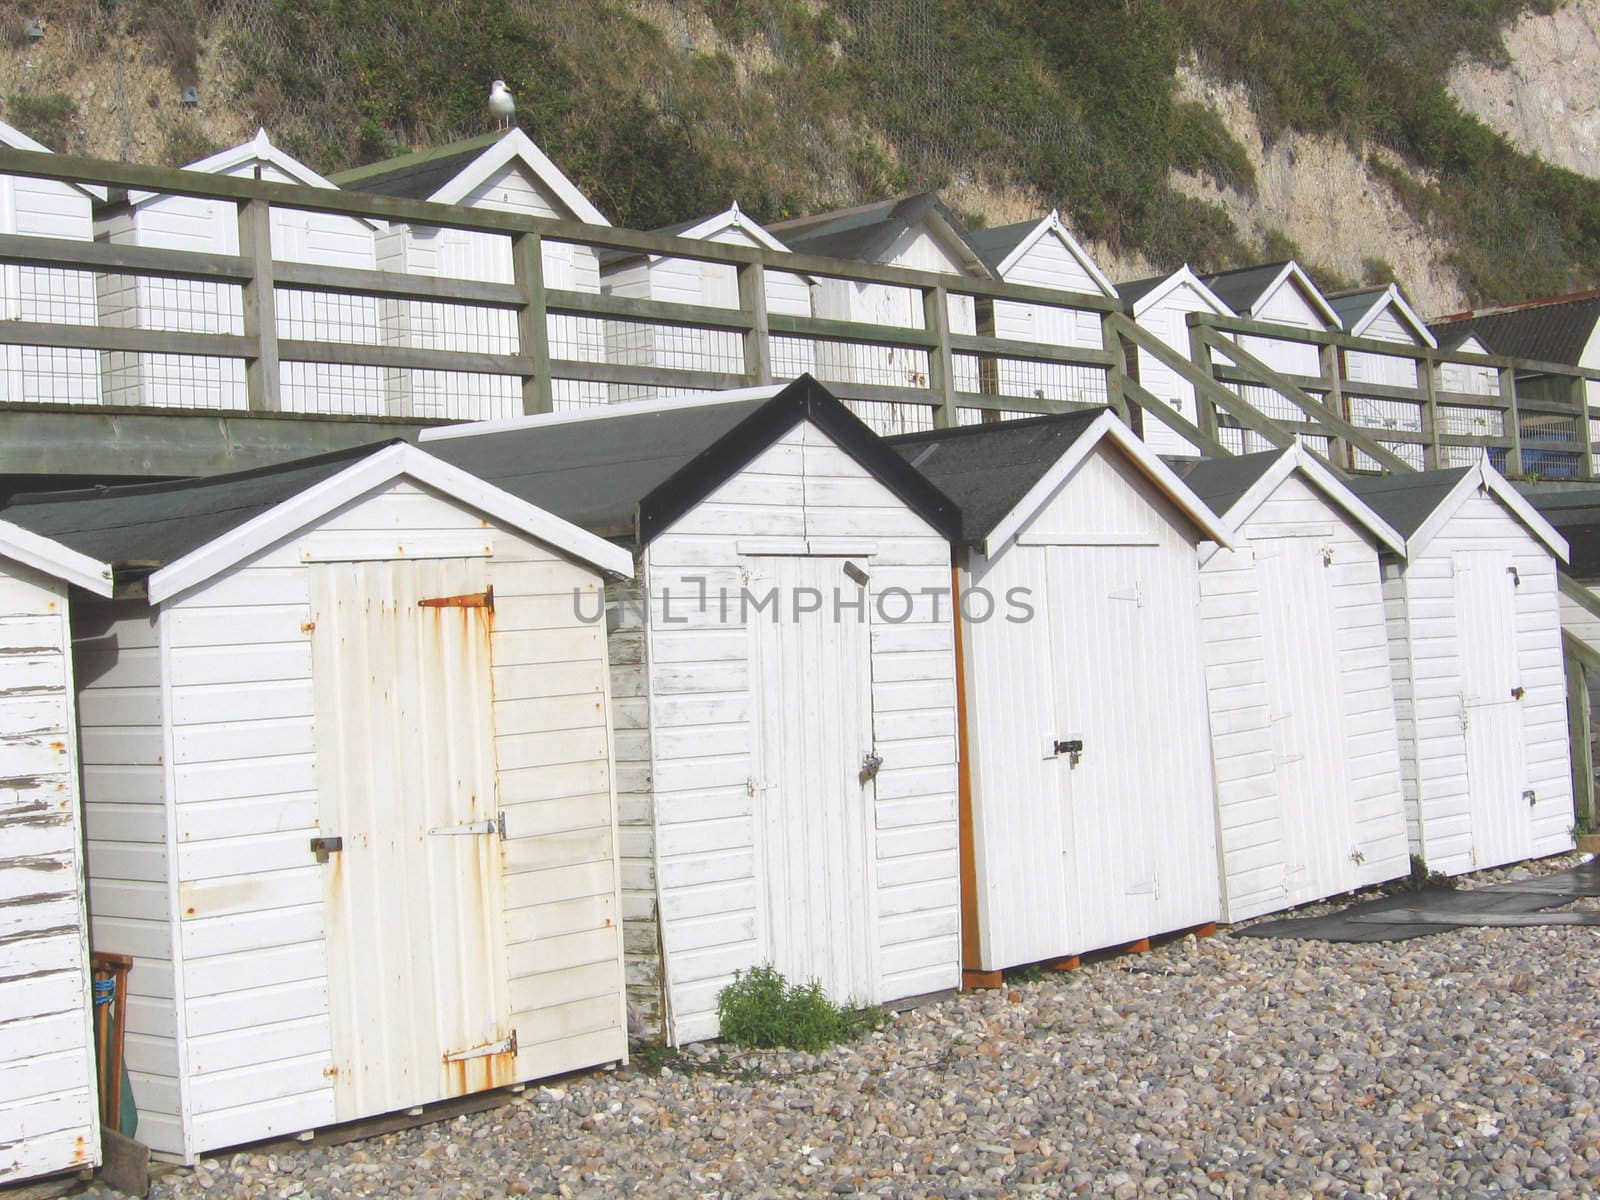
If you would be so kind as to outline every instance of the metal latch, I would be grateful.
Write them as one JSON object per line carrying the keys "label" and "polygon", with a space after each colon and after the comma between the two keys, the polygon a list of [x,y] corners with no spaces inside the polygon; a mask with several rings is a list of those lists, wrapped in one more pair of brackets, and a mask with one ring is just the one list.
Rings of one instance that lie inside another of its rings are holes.
{"label": "metal latch", "polygon": [[330,837],[314,837],[310,839],[310,848],[319,864],[326,864],[329,860],[330,853],[342,852],[342,837],[334,836]]}
{"label": "metal latch", "polygon": [[1070,765],[1074,767],[1078,765],[1084,752],[1084,742],[1082,738],[1057,739],[1054,743],[1055,755],[1065,754],[1069,755]]}
{"label": "metal latch", "polygon": [[858,773],[858,782],[863,786],[875,779],[882,765],[882,758],[876,754],[868,752],[863,758],[861,767]]}
{"label": "metal latch", "polygon": [[867,587],[870,578],[867,572],[853,562],[846,561],[842,568],[842,572],[860,587]]}
{"label": "metal latch", "polygon": [[1512,576],[1514,587],[1519,587],[1521,582],[1518,568],[1514,565],[1506,568],[1506,572]]}
{"label": "metal latch", "polygon": [[505,815],[502,810],[495,819],[492,819],[434,828],[428,831],[430,835],[450,836],[488,834],[497,834],[502,838],[506,837],[505,824]]}
{"label": "metal latch", "polygon": [[1516,686],[1511,689],[1511,695],[1514,700],[1521,700],[1525,693],[1525,689],[1521,686]]}
{"label": "metal latch", "polygon": [[514,1029],[509,1036],[501,1041],[444,1055],[444,1062],[459,1062],[509,1053],[514,1056],[518,1053],[517,1035]]}

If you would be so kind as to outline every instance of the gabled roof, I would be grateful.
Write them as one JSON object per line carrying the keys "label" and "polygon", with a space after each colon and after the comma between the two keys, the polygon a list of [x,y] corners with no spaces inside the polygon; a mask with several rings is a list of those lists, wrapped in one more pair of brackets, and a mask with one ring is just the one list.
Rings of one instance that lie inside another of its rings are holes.
{"label": "gabled roof", "polygon": [[1240,316],[1257,316],[1257,309],[1283,286],[1291,283],[1298,288],[1330,327],[1339,327],[1339,317],[1304,271],[1292,260],[1240,268],[1203,277],[1207,286]]}
{"label": "gabled roof", "polygon": [[[274,168],[293,182],[308,187],[335,190],[337,186],[308,166],[273,144],[264,129],[260,129],[252,140],[217,152],[186,165],[184,170],[213,175],[226,175],[235,173],[241,168],[258,164]],[[165,198],[169,193],[133,190],[128,193],[128,205],[136,207],[150,201]],[[365,218],[356,218],[373,227],[381,226],[383,222]]]}
{"label": "gabled roof", "polygon": [[1188,468],[1181,477],[1218,514],[1231,532],[1238,533],[1245,523],[1291,474],[1299,473],[1332,503],[1373,535],[1378,542],[1399,554],[1404,554],[1405,538],[1299,443],[1295,442],[1288,447],[1250,454],[1199,461]]}
{"label": "gabled roof", "polygon": [[996,278],[1004,279],[1020,260],[1042,239],[1051,236],[1058,238],[1075,260],[1083,267],[1106,297],[1117,298],[1118,290],[1061,221],[1057,210],[1053,210],[1042,219],[969,232],[968,240]]}
{"label": "gabled roof", "polygon": [[1495,497],[1564,563],[1569,558],[1569,545],[1553,526],[1489,463],[1486,453],[1474,467],[1356,477],[1349,482],[1352,490],[1406,539],[1405,553],[1408,558],[1417,556],[1470,496],[1481,490]]}
{"label": "gabled roof", "polygon": [[1450,352],[1480,353],[1489,354],[1495,353],[1485,338],[1471,329],[1455,329],[1448,325],[1435,324],[1429,328],[1436,338],[1439,347]]}
{"label": "gabled roof", "polygon": [[681,399],[609,406],[600,409],[430,430],[422,434],[429,452],[513,494],[605,537],[630,537],[645,546],[797,424],[809,421],[938,531],[953,540],[960,527],[956,506],[906,464],[810,375],[805,375],[791,383]]}
{"label": "gabled roof", "polygon": [[1410,328],[1417,342],[1436,348],[1439,343],[1427,325],[1406,300],[1398,285],[1392,282],[1386,285],[1331,293],[1326,297],[1347,332],[1356,337],[1369,336],[1368,331],[1373,322],[1387,309],[1392,308],[1402,323]]}
{"label": "gabled roof", "polygon": [[876,263],[883,262],[894,243],[918,224],[926,224],[942,234],[972,274],[989,278],[992,272],[971,241],[962,223],[934,192],[925,193],[773,223],[768,228],[795,252]]}
{"label": "gabled roof", "polygon": [[1577,365],[1600,319],[1600,289],[1566,296],[1531,301],[1514,305],[1455,314],[1435,319],[1432,327],[1442,341],[1453,335],[1476,334],[1493,353],[1567,365]]}
{"label": "gabled roof", "polygon": [[573,218],[590,224],[609,225],[609,221],[521,129],[492,133],[340,172],[331,179],[345,190],[457,204],[509,163],[518,163],[559,200]]}
{"label": "gabled roof", "polygon": [[1129,313],[1137,317],[1157,306],[1172,292],[1186,285],[1194,289],[1201,298],[1217,315],[1228,316],[1235,315],[1232,309],[1219,297],[1186,264],[1170,274],[1116,284],[1117,290]]}
{"label": "gabled roof", "polygon": [[886,439],[890,447],[961,507],[961,540],[992,559],[1046,503],[1102,441],[1110,441],[1209,538],[1228,546],[1230,537],[1200,498],[1108,409],[1094,409],[1081,412],[908,434]]}
{"label": "gabled roof", "polygon": [[[54,153],[49,148],[4,121],[0,121],[0,145],[11,149],[42,153]],[[72,186],[97,201],[105,201],[109,191],[104,187],[94,185],[73,183]]]}
{"label": "gabled roof", "polygon": [[113,569],[110,564],[80,553],[59,542],[49,539],[8,521],[0,520],[0,558],[6,558],[65,582],[85,589],[97,595],[108,597],[112,595],[114,582]]}
{"label": "gabled roof", "polygon": [[[697,218],[658,228],[652,231],[659,234],[699,240],[712,239],[726,230],[733,229],[743,234],[758,246],[777,252],[788,252],[790,248],[773,235],[763,226],[741,210],[735,201],[729,208],[707,217]],[[614,268],[623,263],[648,258],[655,262],[660,255],[647,255],[638,251],[618,249],[602,249],[598,256],[602,269]]]}
{"label": "gabled roof", "polygon": [[631,557],[603,540],[507,494],[404,442],[392,441],[233,474],[168,482],[17,496],[0,517],[91,557],[103,558],[128,576],[149,573],[146,595],[155,604],[208,579],[338,507],[394,479],[406,476],[554,547],[617,575],[632,575]]}

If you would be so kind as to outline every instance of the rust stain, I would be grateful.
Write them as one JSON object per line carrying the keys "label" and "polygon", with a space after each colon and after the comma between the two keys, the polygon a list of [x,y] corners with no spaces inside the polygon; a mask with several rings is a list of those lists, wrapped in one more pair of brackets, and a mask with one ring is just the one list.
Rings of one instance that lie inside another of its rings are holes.
{"label": "rust stain", "polygon": [[489,586],[483,592],[422,599],[418,601],[419,607],[430,608],[465,608],[493,610],[494,606],[493,586]]}
{"label": "rust stain", "polygon": [[324,1078],[333,1078],[338,1076],[340,1072],[338,1066],[330,1066],[323,1069],[322,1074]]}
{"label": "rust stain", "polygon": [[66,746],[64,742],[59,740],[54,740],[49,743],[50,748],[59,752],[65,752]]}
{"label": "rust stain", "polygon": [[316,626],[316,622],[313,620],[300,624],[300,630],[303,634],[308,635],[314,633]]}
{"label": "rust stain", "polygon": [[84,1137],[80,1136],[75,1137],[73,1155],[73,1162],[80,1163],[86,1160],[87,1156],[87,1147]]}
{"label": "rust stain", "polygon": [[495,1054],[469,1059],[453,1060],[445,1058],[447,1097],[459,1097],[510,1085],[516,1082],[516,1053],[508,1050]]}

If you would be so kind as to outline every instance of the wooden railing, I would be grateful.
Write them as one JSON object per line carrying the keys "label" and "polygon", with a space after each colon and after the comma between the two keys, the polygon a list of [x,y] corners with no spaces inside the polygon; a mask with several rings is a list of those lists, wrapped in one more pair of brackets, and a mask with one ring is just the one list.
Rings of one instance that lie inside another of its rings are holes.
{"label": "wooden railing", "polygon": [[[1455,449],[1490,449],[1512,476],[1559,457],[1571,477],[1594,477],[1587,385],[1600,371],[1491,356],[1460,354],[1206,314],[1190,317],[1191,355],[1173,350],[1125,315],[1118,301],[1106,297],[451,205],[66,156],[0,150],[0,173],[205,199],[236,205],[239,254],[216,254],[10,235],[0,236],[0,264],[185,281],[238,288],[243,302],[240,333],[184,332],[94,324],[0,321],[0,349],[7,345],[141,355],[187,355],[236,360],[244,364],[244,412],[268,416],[282,412],[281,365],[296,363],[515,378],[525,414],[551,411],[558,381],[647,389],[718,389],[773,381],[775,340],[925,356],[927,363],[895,383],[817,373],[845,399],[904,407],[932,425],[956,425],[965,410],[1027,414],[1109,403],[1140,430],[1160,421],[1206,455],[1238,450],[1245,435],[1278,447],[1301,435],[1327,439],[1327,459],[1342,470],[1399,470],[1446,464]],[[495,283],[274,259],[269,214],[274,207],[502,236],[509,241],[511,283]],[[514,352],[424,348],[411,345],[283,338],[274,306],[284,291],[480,308],[514,315]],[[738,307],[681,304],[549,287],[545,277],[545,242],[727,265],[736,275]],[[551,340],[552,317],[689,329],[734,339],[743,350],[734,370],[573,358]],[[920,300],[920,328],[767,312],[767,271],[907,290]],[[1008,304],[1095,314],[1100,347],[997,338],[991,321],[978,320],[973,334],[951,330],[950,298],[969,297],[978,313]],[[1094,383],[1084,401],[1005,389],[996,363],[1035,372],[1075,370]],[[1242,335],[1315,345],[1324,369],[1319,376],[1285,376],[1237,343]],[[1198,404],[1193,423],[1141,385],[1136,367],[1139,350],[1167,366],[1194,389]],[[1416,388],[1354,383],[1341,366],[1349,352],[1410,359],[1418,365]],[[1444,392],[1437,373],[1446,362],[1497,370],[1500,396]],[[1351,416],[1352,396],[1415,406],[1417,429],[1378,428]],[[1447,430],[1439,415],[1446,410],[1492,413],[1494,431],[1476,437]],[[1536,375],[1564,390],[1558,400],[1519,397],[1519,383]],[[1240,386],[1266,389],[1276,416],[1239,393]],[[1571,439],[1546,436],[1552,420],[1575,423]]]}

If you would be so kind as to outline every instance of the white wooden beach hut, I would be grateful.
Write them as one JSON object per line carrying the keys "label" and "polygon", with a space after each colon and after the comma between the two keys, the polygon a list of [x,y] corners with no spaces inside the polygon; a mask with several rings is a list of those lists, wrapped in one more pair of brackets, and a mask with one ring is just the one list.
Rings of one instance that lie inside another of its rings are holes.
{"label": "white wooden beach hut", "polygon": [[[966,236],[997,280],[1117,300],[1119,292],[1054,211],[1041,219],[971,232]],[[1104,347],[1099,310],[1064,308],[1002,300],[978,300],[975,308],[978,329],[1002,339],[1096,349]],[[981,391],[1007,395],[1080,403],[1106,403],[1106,374],[1099,369],[1001,359],[991,364],[980,364]],[[961,423],[979,423],[982,415],[978,410],[962,409]]]}
{"label": "white wooden beach hut", "polygon": [[[1204,277],[1205,285],[1239,317],[1315,332],[1339,331],[1340,318],[1303,269],[1292,260],[1225,271]],[[1316,379],[1321,373],[1320,348],[1314,343],[1246,333],[1236,339],[1241,348],[1277,372],[1297,380]],[[1271,388],[1250,384],[1232,385],[1248,403],[1270,418],[1293,421],[1305,420],[1305,413]],[[1246,430],[1230,430],[1218,436],[1238,453],[1271,449],[1259,435]],[[1312,439],[1310,445],[1320,453],[1328,452],[1327,439]]]}
{"label": "white wooden beach hut", "polygon": [[0,1186],[43,1175],[99,1165],[100,1143],[86,920],[78,756],[68,621],[68,587],[106,597],[112,593],[111,567],[0,520],[0,816],[0,1127]]}
{"label": "white wooden beach hut", "polygon": [[[104,188],[12,175],[0,175],[0,233],[85,241],[93,240],[93,203],[106,199]],[[100,368],[95,352],[30,346],[0,345],[0,402],[94,404],[100,400]],[[92,274],[55,268],[8,265],[0,267],[0,320],[60,324],[95,324],[98,315]],[[0,147],[48,154],[49,149],[6,123],[0,121]]]}
{"label": "white wooden beach hut", "polygon": [[[346,190],[605,225],[607,218],[522,130],[514,128],[337,173],[331,179]],[[379,265],[386,270],[504,284],[515,282],[511,239],[503,235],[394,222],[378,238]],[[402,302],[383,305],[383,339],[388,344],[416,348],[501,353],[518,352],[516,317],[514,310],[438,302]],[[395,415],[463,419],[495,419],[521,413],[521,385],[516,377],[397,370],[387,375],[388,410]],[[540,247],[545,288],[598,293],[598,260],[593,248],[545,239]],[[600,320],[553,314],[548,320],[551,358],[598,362],[605,360],[605,328]],[[552,392],[556,409],[602,405],[607,401],[605,384],[557,379]]]}
{"label": "white wooden beach hut", "polygon": [[[1192,354],[1193,344],[1187,320],[1189,313],[1206,312],[1225,317],[1234,314],[1186,265],[1171,274],[1116,285],[1133,321],[1161,342],[1188,359]],[[1141,347],[1136,354],[1138,378],[1142,388],[1166,403],[1191,424],[1199,422],[1195,385]],[[1154,418],[1145,418],[1143,433],[1146,443],[1159,454],[1170,457],[1196,457],[1202,452],[1170,427]]]}
{"label": "white wooden beach hut", "polygon": [[894,449],[963,510],[958,577],[965,593],[960,641],[965,705],[964,853],[970,855],[972,887],[964,898],[964,961],[968,971],[984,972],[1111,947],[1218,920],[1220,892],[1200,616],[1197,547],[1202,541],[1230,542],[1214,515],[1166,465],[1110,412],[1092,411],[892,438]]}
{"label": "white wooden beach hut", "polygon": [[[243,294],[238,286],[136,276],[101,275],[98,280],[101,323],[106,325],[209,334],[240,334],[243,329]],[[96,213],[96,238],[116,244],[224,255],[241,253],[238,205],[204,198],[134,191],[125,200]],[[246,408],[244,363],[240,359],[114,352],[105,356],[105,402],[139,407]],[[271,254],[278,260],[369,270],[376,266],[375,236],[382,222],[274,206],[270,215]],[[283,411],[378,416],[384,412],[381,374],[376,368],[285,361],[281,366],[279,403]],[[276,294],[278,335],[285,339],[366,343],[378,342],[378,309],[375,299],[296,290],[280,285]],[[187,165],[186,170],[328,189],[335,185],[275,145],[261,129],[254,139]]]}
{"label": "white wooden beach hut", "polygon": [[[741,307],[735,266],[616,251],[600,254],[600,289],[603,294],[735,310]],[[608,360],[623,365],[682,368],[740,374],[744,371],[743,344],[738,332],[617,320],[606,324]],[[718,214],[658,229],[657,233],[784,252],[787,247],[735,204]],[[769,314],[810,317],[812,278],[771,270],[764,273],[766,306]],[[773,373],[780,378],[792,378],[815,371],[815,349],[809,341],[780,337],[773,338]],[[610,391],[616,402],[688,394],[702,389],[664,388],[642,385],[614,385]]]}
{"label": "white wooden beach hut", "polygon": [[1232,922],[1393,879],[1409,871],[1409,852],[1379,555],[1403,555],[1404,539],[1298,442],[1286,449],[1200,462],[1184,473],[1185,482],[1218,514],[1235,545],[1202,551],[1200,582],[1222,869],[1224,919]]}
{"label": "white wooden beach hut", "polygon": [[1405,538],[1405,558],[1384,560],[1384,586],[1410,844],[1430,870],[1456,874],[1568,850],[1573,846],[1573,804],[1556,565],[1568,557],[1567,542],[1485,459],[1472,467],[1352,480],[1352,490]]}
{"label": "white wooden beach hut", "polygon": [[428,449],[530,501],[635,548],[638,583],[613,594],[610,616],[631,1008],[641,1032],[663,1031],[675,1045],[717,1035],[717,997],[736,972],[769,961],[793,981],[815,980],[839,1003],[878,1004],[959,985],[954,634],[950,601],[922,590],[949,587],[953,507],[809,376],[788,385],[542,418],[483,433],[473,426],[431,432]]}
{"label": "white wooden beach hut", "polygon": [[[1487,439],[1504,437],[1504,414],[1496,408],[1479,408],[1450,404],[1447,396],[1441,398],[1437,406],[1443,432]],[[1439,366],[1439,385],[1441,392],[1496,399],[1500,396],[1499,369],[1489,366],[1444,362]],[[1496,354],[1481,333],[1453,329],[1447,324],[1432,329],[1444,350],[1468,354]],[[1481,447],[1442,446],[1442,466],[1470,465],[1485,451]],[[1490,451],[1491,459],[1504,466],[1504,451],[1493,447]]]}
{"label": "white wooden beach hut", "polygon": [[574,595],[598,596],[605,574],[632,571],[629,555],[414,448],[398,443],[209,479],[18,498],[4,516],[118,567],[119,598],[72,611],[93,949],[131,954],[126,1055],[139,1116],[137,1137],[162,1155],[189,1163],[203,1153],[626,1057],[604,630],[575,616]]}
{"label": "white wooden beach hut", "polygon": [[[1423,382],[1418,360],[1405,352],[1438,348],[1433,333],[1411,307],[1397,283],[1330,294],[1327,298],[1350,336],[1395,343],[1398,348],[1394,355],[1356,350],[1341,351],[1341,373],[1346,382],[1343,392],[1348,416],[1356,424],[1381,431],[1388,429],[1421,432],[1423,411],[1420,403],[1364,394],[1363,385],[1415,389]],[[1419,470],[1424,466],[1422,446],[1414,443],[1388,443],[1388,448]],[[1448,410],[1439,414],[1446,433],[1466,432],[1453,427]],[[1363,456],[1355,463],[1359,467],[1372,466]]]}
{"label": "white wooden beach hut", "polygon": [[[932,192],[769,224],[769,231],[795,252],[950,274],[993,277],[959,218]],[[927,351],[903,346],[821,342],[815,349],[817,375],[826,383],[836,383],[846,395],[851,385],[926,386],[930,374]],[[812,311],[820,318],[915,329],[926,327],[921,292],[896,286],[823,278],[813,285]],[[932,407],[868,400],[847,402],[880,435],[932,427]],[[952,334],[976,334],[976,306],[971,296],[949,296],[946,318]],[[958,390],[977,391],[978,365],[971,356],[957,356],[954,366]]]}

